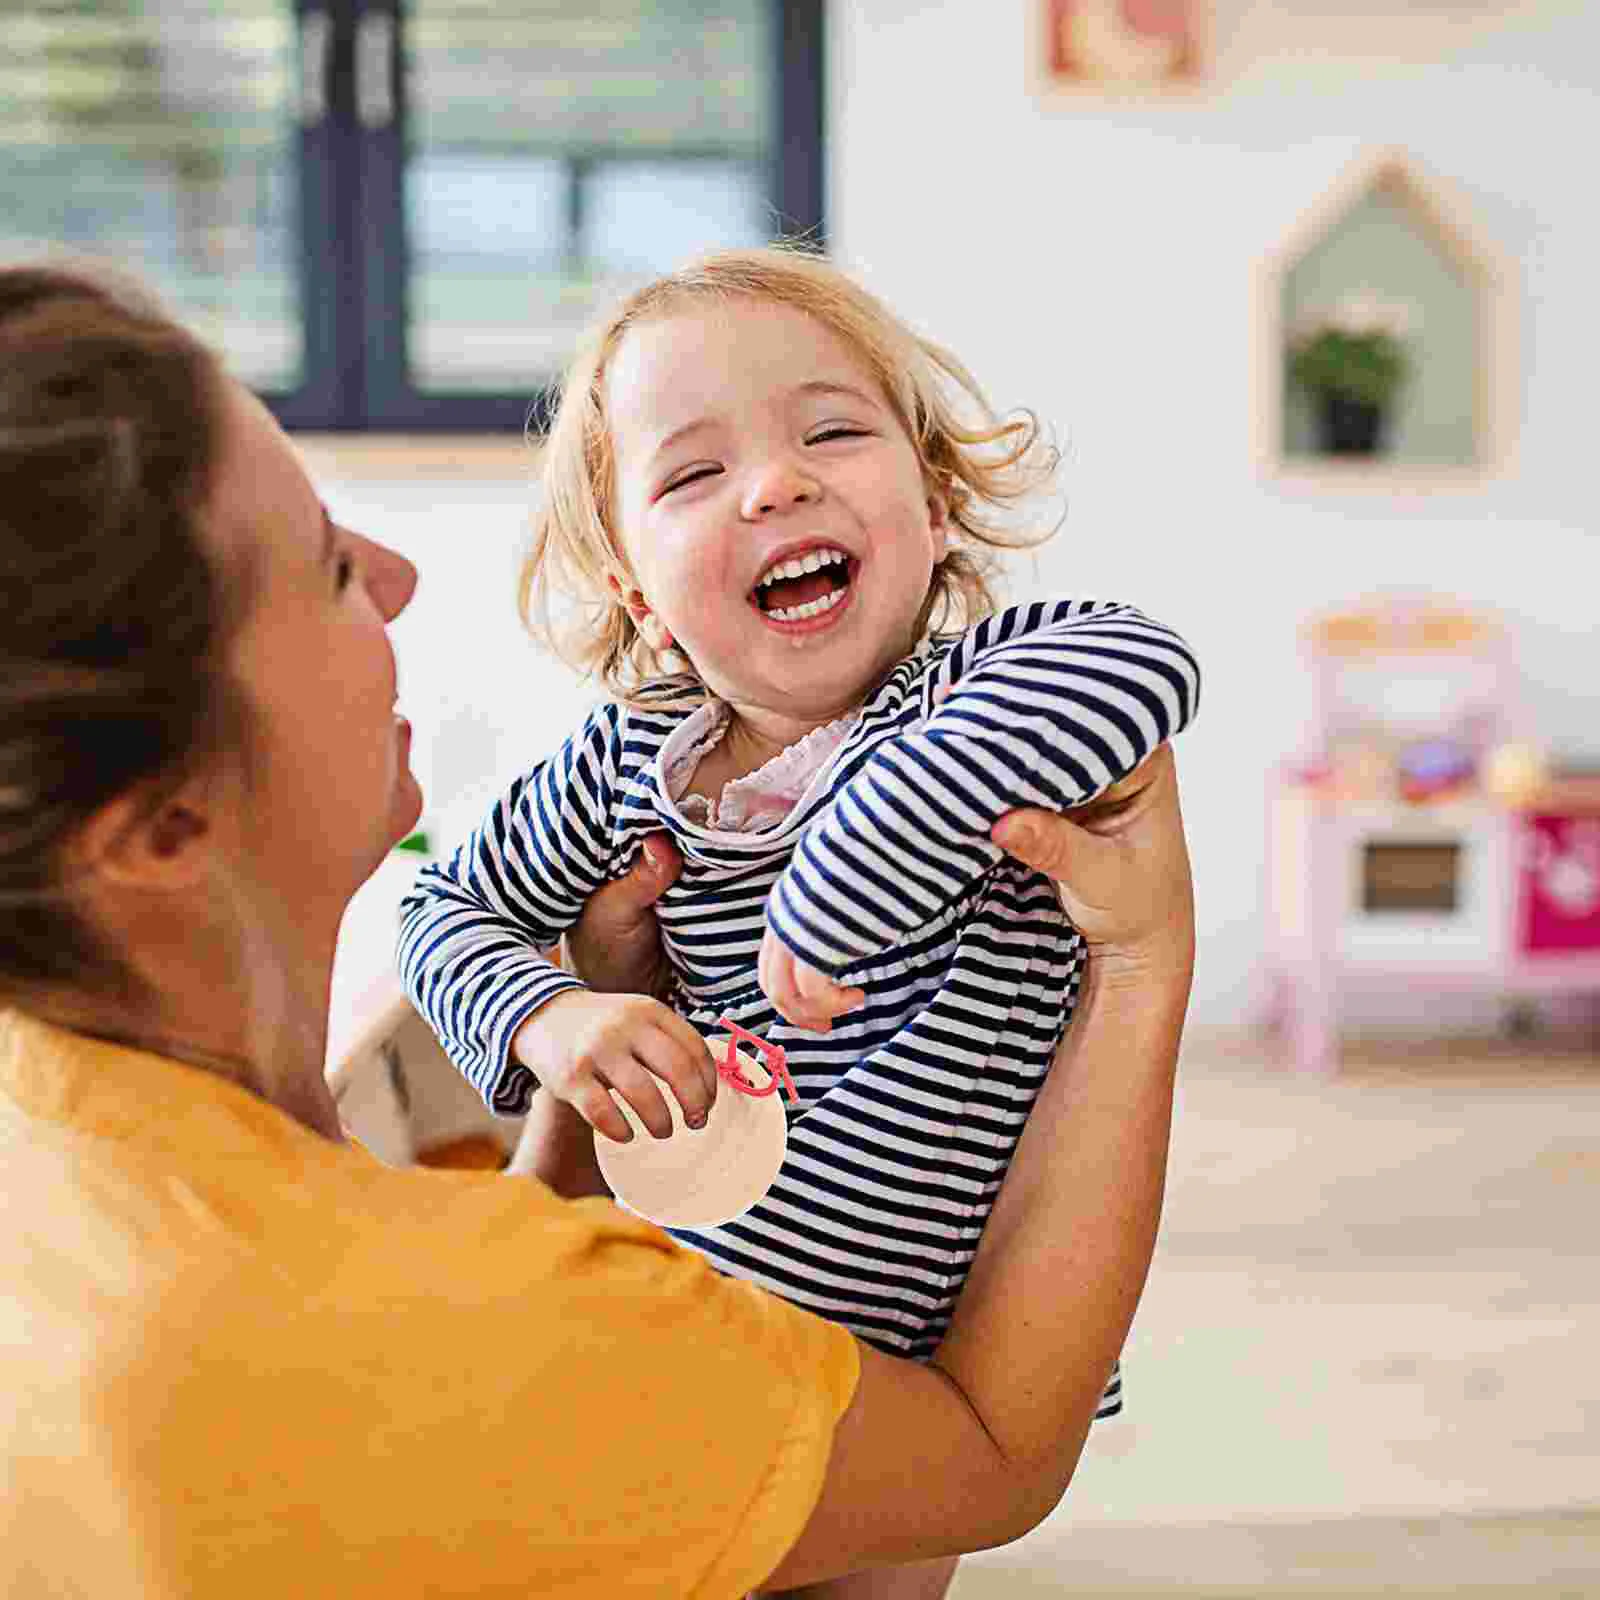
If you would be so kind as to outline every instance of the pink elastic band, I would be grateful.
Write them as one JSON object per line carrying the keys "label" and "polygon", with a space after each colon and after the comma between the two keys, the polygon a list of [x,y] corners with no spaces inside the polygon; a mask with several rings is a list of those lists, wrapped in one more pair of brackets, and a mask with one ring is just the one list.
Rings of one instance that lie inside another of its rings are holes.
{"label": "pink elastic band", "polygon": [[[725,1059],[718,1064],[718,1074],[744,1094],[759,1098],[775,1093],[781,1082],[792,1101],[798,1104],[799,1098],[786,1067],[786,1053],[781,1046],[770,1043],[724,1016],[718,1019],[719,1026],[725,1027],[731,1034]],[[738,1063],[737,1045],[740,1040],[754,1046],[769,1074],[769,1082],[763,1087],[757,1087],[745,1076]]]}

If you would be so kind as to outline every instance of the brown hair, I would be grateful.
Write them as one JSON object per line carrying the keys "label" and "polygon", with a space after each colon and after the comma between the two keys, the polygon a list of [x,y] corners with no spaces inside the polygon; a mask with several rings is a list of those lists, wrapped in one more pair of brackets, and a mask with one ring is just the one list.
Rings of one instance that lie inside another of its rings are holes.
{"label": "brown hair", "polygon": [[66,869],[68,845],[105,803],[144,785],[152,804],[218,746],[240,705],[218,661],[233,623],[228,584],[202,543],[197,524],[218,449],[219,367],[208,351],[129,286],[72,268],[0,267],[0,705],[0,999],[95,993],[137,999],[137,988],[122,961],[81,914]]}
{"label": "brown hair", "polygon": [[[554,418],[540,454],[540,496],[518,594],[524,621],[578,670],[598,676],[609,695],[635,701],[643,685],[662,673],[666,665],[638,629],[610,580],[627,589],[635,584],[612,521],[613,458],[603,392],[608,363],[631,326],[698,307],[745,299],[789,305],[815,318],[848,346],[874,375],[918,454],[926,482],[948,505],[951,527],[948,554],[936,565],[915,636],[975,622],[995,609],[990,581],[996,549],[1034,546],[1055,532],[1055,524],[1030,534],[1006,528],[998,513],[1038,490],[1052,475],[1058,458],[1029,411],[999,421],[972,375],[956,357],[913,331],[876,298],[808,246],[789,244],[710,254],[645,286],[625,300],[584,342],[560,383]],[[558,598],[577,602],[577,614],[557,623],[553,612]]]}

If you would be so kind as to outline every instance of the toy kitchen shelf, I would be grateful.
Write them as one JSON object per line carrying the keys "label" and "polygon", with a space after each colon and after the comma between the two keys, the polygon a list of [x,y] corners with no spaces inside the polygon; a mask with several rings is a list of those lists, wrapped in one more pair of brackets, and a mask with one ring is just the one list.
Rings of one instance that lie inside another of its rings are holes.
{"label": "toy kitchen shelf", "polygon": [[1318,622],[1308,633],[1316,712],[1311,755],[1279,764],[1268,777],[1268,1016],[1300,1069],[1327,1073],[1337,1066],[1340,996],[1358,986],[1402,988],[1413,994],[1468,988],[1495,993],[1509,1006],[1560,993],[1600,997],[1600,775],[1552,772],[1523,738],[1506,631],[1492,621],[1434,606],[1390,603]]}

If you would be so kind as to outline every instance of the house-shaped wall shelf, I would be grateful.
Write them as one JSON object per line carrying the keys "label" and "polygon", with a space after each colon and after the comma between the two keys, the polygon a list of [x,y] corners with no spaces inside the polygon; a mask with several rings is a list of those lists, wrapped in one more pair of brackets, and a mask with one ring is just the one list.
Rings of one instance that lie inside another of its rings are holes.
{"label": "house-shaped wall shelf", "polygon": [[[1440,179],[1427,175],[1402,151],[1380,148],[1356,161],[1261,266],[1256,287],[1256,448],[1262,467],[1270,474],[1332,485],[1423,488],[1469,482],[1497,470],[1507,454],[1514,403],[1509,260],[1472,224],[1465,205]],[[1320,318],[1354,312],[1402,312],[1407,375],[1385,416],[1381,443],[1373,453],[1334,452],[1320,428],[1315,400],[1289,376],[1290,345]]]}

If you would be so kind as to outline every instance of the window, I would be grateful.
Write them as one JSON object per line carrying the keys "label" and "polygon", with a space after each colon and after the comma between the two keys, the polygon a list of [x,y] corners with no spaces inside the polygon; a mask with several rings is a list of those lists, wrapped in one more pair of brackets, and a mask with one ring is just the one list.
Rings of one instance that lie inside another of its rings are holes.
{"label": "window", "polygon": [[821,0],[317,0],[0,0],[0,255],[9,260],[67,249],[136,269],[293,427],[521,429],[532,400],[561,367],[577,330],[599,305],[697,249],[800,233],[821,239]]}

